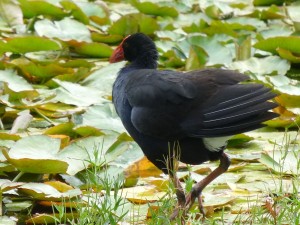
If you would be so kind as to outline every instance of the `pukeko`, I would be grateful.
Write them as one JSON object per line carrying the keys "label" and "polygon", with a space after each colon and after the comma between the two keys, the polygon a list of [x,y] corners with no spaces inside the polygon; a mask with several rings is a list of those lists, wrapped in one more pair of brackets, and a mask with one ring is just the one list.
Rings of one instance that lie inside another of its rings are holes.
{"label": "pukeko", "polygon": [[[246,75],[233,71],[221,69],[209,69],[197,70],[184,73],[168,70],[157,70],[158,53],[154,42],[147,36],[141,33],[136,33],[126,37],[113,53],[110,59],[111,63],[123,60],[130,61],[127,65],[119,71],[117,78],[113,86],[113,102],[117,112],[126,130],[139,145],[146,156],[151,162],[165,173],[169,174],[174,183],[179,206],[171,215],[172,219],[176,217],[180,207],[186,213],[198,197],[199,209],[203,215],[201,192],[210,182],[227,170],[230,164],[230,159],[224,152],[228,139],[233,135],[263,127],[262,122],[275,118],[277,114],[269,111],[278,105],[269,101],[276,96],[271,90],[261,84],[245,83],[240,83],[250,78]],[[211,160],[220,160],[219,166],[200,182],[194,185],[190,193],[186,195],[174,171],[174,158],[184,163],[196,165]]]}

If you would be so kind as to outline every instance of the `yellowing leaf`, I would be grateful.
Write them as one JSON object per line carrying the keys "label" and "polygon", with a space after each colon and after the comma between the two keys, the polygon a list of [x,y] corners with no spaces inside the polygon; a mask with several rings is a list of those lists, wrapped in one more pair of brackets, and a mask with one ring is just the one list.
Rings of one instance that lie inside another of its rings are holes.
{"label": "yellowing leaf", "polygon": [[135,187],[122,189],[122,196],[124,197],[130,201],[137,204],[144,204],[154,202],[161,200],[167,193],[165,192],[159,192],[155,187],[151,186],[137,186]]}
{"label": "yellowing leaf", "polygon": [[124,171],[125,176],[130,177],[139,177],[137,176],[143,177],[159,175],[163,172],[160,170],[152,163],[145,157],[143,157],[143,158],[137,161],[132,165],[131,165],[127,168]]}

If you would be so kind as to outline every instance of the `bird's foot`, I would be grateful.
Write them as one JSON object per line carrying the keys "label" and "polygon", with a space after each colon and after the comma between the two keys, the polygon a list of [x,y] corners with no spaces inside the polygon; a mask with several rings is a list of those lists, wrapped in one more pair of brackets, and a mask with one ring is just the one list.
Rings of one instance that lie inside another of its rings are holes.
{"label": "bird's foot", "polygon": [[185,214],[190,210],[194,203],[197,197],[198,201],[198,207],[200,212],[203,216],[203,218],[205,218],[205,214],[203,205],[202,192],[202,188],[201,188],[197,185],[195,185],[191,191],[186,197],[185,210],[184,214]]}
{"label": "bird's foot", "polygon": [[196,184],[195,186],[190,193],[186,196],[185,197],[185,202],[180,201],[179,199],[178,204],[178,205],[174,210],[170,217],[170,220],[174,220],[180,213],[181,218],[184,218],[187,214],[190,209],[193,205],[197,197],[198,201],[198,205],[200,213],[204,216],[202,217],[205,218],[205,214],[203,206],[202,197],[202,191],[200,187],[196,187],[198,186]]}
{"label": "bird's foot", "polygon": [[170,217],[170,220],[174,220],[179,214],[182,210],[183,212],[186,202],[186,197],[184,191],[181,189],[177,189],[176,192],[177,197],[178,201],[178,204],[173,211],[173,212]]}

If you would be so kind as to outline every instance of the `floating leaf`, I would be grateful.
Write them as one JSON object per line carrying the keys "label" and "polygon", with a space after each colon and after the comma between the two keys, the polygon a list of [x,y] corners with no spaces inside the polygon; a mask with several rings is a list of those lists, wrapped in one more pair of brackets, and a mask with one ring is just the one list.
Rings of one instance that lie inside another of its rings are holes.
{"label": "floating leaf", "polygon": [[[35,224],[33,225],[40,224],[48,224],[55,223],[57,220],[57,218],[65,219],[66,220],[70,220],[70,221],[80,216],[77,213],[73,212],[69,213],[65,212],[63,216],[63,218],[60,217],[62,216],[58,213],[45,214],[46,213],[39,214],[41,213],[37,214],[34,215],[30,218],[26,220],[26,224]],[[9,225],[8,223],[7,225]]]}
{"label": "floating leaf", "polygon": [[21,54],[29,52],[42,51],[59,50],[61,49],[61,45],[56,41],[51,40],[46,38],[33,36],[27,36],[25,37],[20,37],[8,38],[7,37],[6,42],[0,41],[0,52],[1,54],[5,52],[21,53]]}
{"label": "floating leaf", "polygon": [[[243,73],[248,72],[250,72],[257,75],[261,75],[263,76],[269,74],[269,75],[276,74],[285,74],[290,68],[290,63],[286,60],[279,58],[281,57],[275,56],[270,56],[268,57],[263,58],[259,58],[251,57],[250,59],[242,61],[237,61],[230,64],[228,66],[229,69],[237,70]],[[263,79],[263,77],[262,77],[258,79]]]}
{"label": "floating leaf", "polygon": [[14,134],[18,132],[19,131],[23,131],[28,128],[30,122],[32,121],[33,117],[30,113],[30,111],[29,110],[25,110],[18,113],[18,117],[15,120],[10,131],[11,134]]}
{"label": "floating leaf", "polygon": [[128,200],[131,202],[138,204],[144,204],[158,201],[164,197],[167,193],[165,192],[160,192],[153,186],[136,186],[138,187],[124,188],[122,190],[122,196],[123,196]]}
{"label": "floating leaf", "polygon": [[33,87],[22,77],[16,74],[16,72],[12,70],[0,70],[0,81],[5,82],[7,83],[8,87],[12,90],[16,92],[26,91],[31,90],[29,91],[33,90]]}
{"label": "floating leaf", "polygon": [[94,89],[85,87],[78,84],[73,83],[54,79],[55,82],[60,85],[60,87],[56,89],[57,96],[55,98],[57,101],[68,104],[80,106],[89,106],[93,104],[102,103],[108,101],[102,98],[101,99],[102,94],[103,93],[99,90]]}
{"label": "floating leaf", "polygon": [[93,33],[91,35],[92,40],[96,42],[100,42],[110,44],[118,43],[118,42],[122,41],[123,37],[122,35],[115,34],[109,35],[105,34]]}
{"label": "floating leaf", "polygon": [[113,25],[109,28],[108,32],[113,35],[119,35],[126,36],[133,33],[140,32],[147,34],[152,34],[158,29],[158,25],[156,19],[155,21],[152,17],[142,14],[129,14],[120,18],[120,19],[113,23]]}
{"label": "floating leaf", "polygon": [[16,225],[16,223],[14,219],[10,217],[6,216],[1,216],[0,219],[0,224],[3,225]]}
{"label": "floating leaf", "polygon": [[36,83],[43,83],[55,76],[62,74],[69,74],[74,75],[74,70],[71,68],[66,68],[59,65],[55,63],[51,63],[44,65],[46,63],[42,63],[34,62],[29,60],[24,57],[25,58],[19,58],[14,60],[13,59],[11,63],[17,66],[22,72],[27,79],[32,81]]}
{"label": "floating leaf", "polygon": [[266,6],[274,4],[278,5],[282,5],[284,1],[282,0],[254,0],[253,2],[254,6]]}
{"label": "floating leaf", "polygon": [[35,25],[35,30],[39,36],[45,36],[51,38],[57,38],[66,41],[72,40],[81,41],[91,42],[91,39],[90,32],[87,27],[83,24],[73,19],[69,18],[64,18],[63,20],[59,21],[55,21],[53,22],[47,19],[41,20],[36,22]]}
{"label": "floating leaf", "polygon": [[64,192],[61,192],[55,188],[51,185],[42,183],[27,183],[18,188],[18,189],[24,193],[36,199],[41,200],[61,201],[63,197],[64,198],[72,198],[80,195],[83,193],[78,189],[70,189]]}
{"label": "floating leaf", "polygon": [[117,63],[111,64],[109,64],[99,69],[94,71],[86,78],[81,82],[83,86],[88,87],[100,89],[107,95],[111,95],[112,91],[113,82],[114,82],[120,69],[125,65],[125,61]]}
{"label": "floating leaf", "polygon": [[119,117],[117,115],[114,108],[113,108],[112,104],[106,104],[102,105],[96,105],[89,107],[89,109],[83,115],[83,120],[82,124],[84,125],[93,126],[101,130],[110,130],[115,131],[119,133],[121,133],[125,132],[124,126],[122,124]]}
{"label": "floating leaf", "polygon": [[70,41],[72,42],[68,42],[68,43],[71,47],[72,50],[77,53],[85,56],[94,57],[106,57],[106,58],[110,57],[113,51],[112,48],[105,44],[101,43],[92,43],[80,42]]}
{"label": "floating leaf", "polygon": [[280,57],[284,59],[286,59],[293,63],[300,63],[300,56],[298,56],[294,54],[292,54],[294,53],[290,51],[285,49],[279,48],[276,49],[276,50]]}
{"label": "floating leaf", "polygon": [[119,139],[118,140],[119,136],[115,135],[104,135],[101,137],[88,137],[74,142],[59,152],[59,157],[63,159],[69,163],[69,166],[67,172],[70,175],[74,175],[78,172],[85,169],[92,163],[96,165],[101,166],[114,160],[125,151],[128,147],[128,143]]}
{"label": "floating leaf", "polygon": [[265,165],[270,169],[276,173],[284,175],[294,175],[299,173],[299,165],[298,161],[299,157],[299,152],[297,151],[282,152],[280,151],[276,151],[272,152],[267,152],[263,153],[261,158],[259,161]]}
{"label": "floating leaf", "polygon": [[1,7],[0,13],[0,17],[2,17],[7,24],[13,27],[17,25],[22,25],[23,23],[23,14],[20,7],[17,3],[10,0],[4,0],[0,1],[0,9]]}
{"label": "floating leaf", "polygon": [[191,45],[188,59],[186,61],[186,70],[193,70],[203,68],[206,62],[207,62],[208,54],[203,50],[204,49],[198,46],[192,45]]}
{"label": "floating leaf", "polygon": [[58,19],[60,19],[67,15],[62,9],[46,1],[34,1],[22,0],[18,0],[22,9],[24,16],[24,17],[29,18],[36,17],[40,15],[48,15]]}
{"label": "floating leaf", "polygon": [[35,136],[31,136],[25,137],[16,142],[16,143],[5,156],[9,162],[13,165],[19,170],[23,172],[32,173],[37,173],[41,174],[46,173],[65,173],[69,164],[58,158],[57,154],[60,148],[60,140],[55,138],[51,138],[46,136],[40,135]]}
{"label": "floating leaf", "polygon": [[141,12],[145,14],[147,14],[157,16],[165,16],[176,17],[178,16],[178,12],[175,8],[168,6],[159,6],[158,4],[151,2],[144,2],[132,1],[134,6]]}
{"label": "floating leaf", "polygon": [[60,3],[66,10],[71,11],[71,13],[75,19],[83,23],[84,24],[89,24],[89,19],[87,15],[73,2],[72,1],[62,0],[64,1],[60,1]]}
{"label": "floating leaf", "polygon": [[261,50],[270,52],[274,54],[276,54],[276,50],[279,48],[287,50],[294,53],[300,54],[300,37],[292,36],[288,36],[290,37],[273,37],[262,40],[253,45],[255,46],[254,47]]}

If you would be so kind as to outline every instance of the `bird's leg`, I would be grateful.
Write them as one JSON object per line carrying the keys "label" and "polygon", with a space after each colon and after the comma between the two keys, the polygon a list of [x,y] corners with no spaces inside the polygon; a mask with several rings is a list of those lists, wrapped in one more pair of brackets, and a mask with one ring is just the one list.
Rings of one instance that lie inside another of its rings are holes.
{"label": "bird's leg", "polygon": [[176,175],[175,173],[175,175],[172,180],[173,180],[174,185],[176,193],[176,194],[178,201],[178,205],[182,207],[185,206],[186,199],[185,197],[185,193],[180,181]]}
{"label": "bird's leg", "polygon": [[220,163],[218,167],[202,180],[196,184],[194,186],[191,191],[186,197],[185,209],[185,213],[190,209],[195,201],[196,198],[198,198],[199,209],[201,213],[205,216],[203,208],[202,199],[202,190],[211,182],[223,173],[227,171],[227,170],[230,165],[230,158],[224,152],[220,157]]}
{"label": "bird's leg", "polygon": [[176,218],[179,212],[179,210],[184,208],[186,201],[185,193],[180,181],[176,175],[176,172],[171,178],[171,179],[173,183],[175,188],[175,192],[177,197],[178,203],[178,205],[174,210],[170,217],[170,220],[172,220]]}

